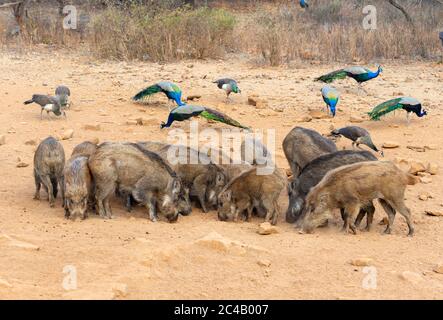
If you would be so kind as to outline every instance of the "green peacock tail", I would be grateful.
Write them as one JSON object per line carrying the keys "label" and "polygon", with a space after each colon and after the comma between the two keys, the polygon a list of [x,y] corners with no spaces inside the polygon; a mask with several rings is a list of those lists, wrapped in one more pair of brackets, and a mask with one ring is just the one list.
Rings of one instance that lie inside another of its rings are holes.
{"label": "green peacock tail", "polygon": [[401,99],[402,98],[396,98],[398,99],[393,99],[385,102],[375,107],[374,108],[371,112],[368,112],[369,117],[370,115],[371,120],[380,120],[380,117],[389,113],[395,110],[402,108],[404,106],[400,103]]}
{"label": "green peacock tail", "polygon": [[314,80],[316,81],[320,81],[326,83],[331,83],[336,80],[338,79],[342,79],[346,78],[347,74],[347,72],[343,69],[335,71],[319,77]]}
{"label": "green peacock tail", "polygon": [[132,99],[132,100],[136,101],[140,101],[153,94],[155,94],[161,92],[163,92],[162,91],[161,87],[156,84],[155,84],[144,89],[135,95]]}
{"label": "green peacock tail", "polygon": [[237,121],[222,113],[216,110],[211,109],[209,108],[205,108],[205,110],[200,113],[200,117],[201,116],[207,119],[216,121],[224,123],[235,127],[242,128],[248,130],[251,128],[244,126]]}

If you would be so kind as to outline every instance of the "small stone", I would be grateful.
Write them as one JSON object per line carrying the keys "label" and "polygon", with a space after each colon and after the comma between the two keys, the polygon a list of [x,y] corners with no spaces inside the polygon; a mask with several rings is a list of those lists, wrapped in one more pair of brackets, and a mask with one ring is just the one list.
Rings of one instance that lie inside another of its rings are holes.
{"label": "small stone", "polygon": [[6,136],[4,135],[0,135],[0,145],[2,145],[6,144]]}
{"label": "small stone", "polygon": [[420,146],[408,145],[407,148],[414,151],[419,152],[425,152],[426,150],[425,148]]}
{"label": "small stone", "polygon": [[410,165],[409,173],[415,175],[419,172],[423,172],[427,170],[426,169],[425,165],[421,162],[413,160],[409,160],[408,162]]}
{"label": "small stone", "polygon": [[126,284],[118,283],[119,284],[115,284],[112,289],[114,296],[114,298],[122,298],[126,297],[128,293],[127,290],[127,286]]}
{"label": "small stone", "polygon": [[203,96],[197,94],[195,95],[189,95],[186,99],[187,101],[191,101],[198,100]]}
{"label": "small stone", "polygon": [[16,166],[16,167],[21,168],[28,167],[29,165],[28,163],[24,162],[19,162]]}
{"label": "small stone", "polygon": [[443,263],[442,263],[438,264],[438,265],[434,267],[433,271],[440,274],[443,274]]}
{"label": "small stone", "polygon": [[280,107],[282,106],[278,107],[274,107],[273,109],[276,113],[277,112],[281,113],[284,112],[285,108],[284,110],[284,107]]}
{"label": "small stone", "polygon": [[434,175],[438,174],[439,168],[439,166],[435,163],[429,163],[426,169],[426,173],[427,172],[432,175]]}
{"label": "small stone", "polygon": [[354,266],[358,266],[360,267],[365,266],[369,266],[373,265],[373,259],[369,258],[361,257],[363,258],[359,258],[352,260],[351,260],[350,264]]}
{"label": "small stone", "polygon": [[101,128],[100,124],[86,124],[84,127],[85,130],[96,131],[100,131],[101,129]]}
{"label": "small stone", "polygon": [[361,117],[352,115],[349,119],[350,122],[353,123],[360,123],[365,121],[365,119]]}
{"label": "small stone", "polygon": [[423,147],[427,150],[437,150],[437,146],[433,144],[428,144],[430,145],[426,145]]}
{"label": "small stone", "polygon": [[248,99],[248,104],[252,106],[256,106],[257,104],[258,97],[256,96],[249,96]]}
{"label": "small stone", "polygon": [[135,120],[129,120],[125,122],[127,123],[125,124],[130,125],[136,125],[139,123]]}
{"label": "small stone", "polygon": [[417,273],[409,271],[403,271],[399,276],[401,279],[412,283],[417,283],[422,281],[423,279],[421,275]]}
{"label": "small stone", "polygon": [[438,217],[443,216],[443,211],[435,210],[426,210],[425,213],[430,216],[434,216]]}
{"label": "small stone", "polygon": [[34,139],[29,140],[25,141],[25,145],[29,145],[34,146],[38,144],[36,140]]}
{"label": "small stone", "polygon": [[259,266],[266,267],[270,267],[271,263],[271,261],[266,259],[261,259],[257,261],[257,263]]}
{"label": "small stone", "polygon": [[421,183],[425,184],[429,184],[432,183],[432,179],[429,177],[421,177],[420,179]]}
{"label": "small stone", "polygon": [[382,147],[387,149],[398,148],[399,146],[399,144],[395,142],[384,142],[382,146]]}
{"label": "small stone", "polygon": [[429,198],[429,194],[420,194],[418,198],[423,201],[427,201]]}
{"label": "small stone", "polygon": [[296,122],[311,122],[313,118],[309,115],[306,115],[296,120]]}
{"label": "small stone", "polygon": [[61,135],[61,139],[64,140],[68,140],[72,138],[74,134],[74,130],[72,129],[67,129],[69,130],[65,130]]}
{"label": "small stone", "polygon": [[321,111],[319,111],[317,110],[313,110],[309,112],[309,115],[314,119],[326,119],[331,117],[326,113]]}
{"label": "small stone", "polygon": [[258,229],[257,232],[261,235],[268,235],[278,233],[278,229],[274,226],[272,226],[269,222],[265,222],[260,224]]}

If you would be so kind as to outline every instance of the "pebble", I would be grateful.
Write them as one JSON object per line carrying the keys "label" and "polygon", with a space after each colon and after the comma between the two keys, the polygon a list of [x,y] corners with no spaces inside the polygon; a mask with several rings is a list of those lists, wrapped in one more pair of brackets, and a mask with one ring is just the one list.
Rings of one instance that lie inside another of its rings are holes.
{"label": "pebble", "polygon": [[258,229],[257,232],[258,234],[263,235],[267,235],[274,234],[278,233],[278,229],[274,226],[272,226],[269,222],[265,222],[260,224]]}

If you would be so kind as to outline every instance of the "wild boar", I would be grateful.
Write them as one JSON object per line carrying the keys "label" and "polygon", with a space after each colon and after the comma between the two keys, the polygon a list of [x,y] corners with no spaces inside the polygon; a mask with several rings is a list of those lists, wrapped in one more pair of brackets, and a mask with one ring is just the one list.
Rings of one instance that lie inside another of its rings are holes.
{"label": "wild boar", "polygon": [[[158,142],[139,142],[138,144],[146,149],[156,153],[168,162],[181,179],[185,186],[189,188],[191,197],[197,197],[202,209],[205,213],[209,211],[209,208],[217,204],[217,197],[227,182],[227,178],[223,169],[218,165],[211,163],[211,159],[207,155],[189,147],[178,145],[163,144]],[[182,159],[179,155],[183,155]]]}
{"label": "wild boar", "polygon": [[63,147],[54,137],[48,137],[40,143],[34,155],[34,174],[36,189],[34,199],[39,200],[40,198],[40,189],[42,185],[47,192],[50,207],[54,207],[56,198],[58,193],[58,188],[60,188],[62,198],[62,202],[64,205],[64,184],[63,171],[65,163],[65,155]]}
{"label": "wild boar", "polygon": [[257,174],[258,168],[253,168],[242,173],[227,184],[218,197],[218,218],[222,221],[232,220],[237,221],[239,216],[246,212],[246,221],[250,221],[254,207],[259,213],[262,209],[265,213],[265,221],[270,222],[274,225],[277,223],[279,212],[278,198],[285,185],[284,181],[279,174],[275,173],[270,175],[263,175]]}
{"label": "wild boar", "polygon": [[[377,158],[371,153],[367,151],[360,151],[360,152],[348,150],[345,150],[323,155],[313,160],[305,166],[298,177],[293,179],[288,185],[289,206],[286,215],[286,221],[289,223],[296,223],[302,220],[301,214],[303,210],[305,202],[305,198],[311,188],[318,184],[325,175],[330,171],[344,165],[367,161],[377,161]],[[372,207],[367,209],[371,211]]]}
{"label": "wild boar", "polygon": [[100,145],[97,150],[90,158],[88,163],[96,185],[95,197],[99,215],[106,218],[112,218],[112,213],[109,202],[110,198],[115,192],[117,187],[126,192],[131,194],[135,200],[145,206],[148,210],[151,221],[157,221],[157,205],[160,210],[170,222],[176,221],[178,217],[177,203],[180,195],[183,191],[183,186],[178,176],[164,160],[155,153],[147,150],[136,144],[128,143],[111,143],[107,142]]}
{"label": "wild boar", "polygon": [[[331,215],[331,211],[336,208],[344,209],[345,213],[345,226],[344,231],[348,232],[349,227],[355,235],[356,229],[352,219],[359,213],[361,207],[376,199],[382,199],[386,202],[380,202],[388,215],[388,223],[385,233],[390,234],[394,219],[396,209],[404,216],[409,229],[408,235],[412,236],[414,232],[410,211],[406,206],[404,202],[404,193],[407,185],[412,185],[417,183],[417,178],[400,170],[394,163],[382,161],[372,161],[368,162],[362,162],[340,167],[329,172],[316,186],[311,189],[306,198],[305,213],[305,217],[303,223],[303,231],[310,232],[324,220]],[[388,208],[384,203],[390,204]]]}
{"label": "wild boar", "polygon": [[82,219],[87,218],[88,209],[94,209],[94,186],[88,164],[88,158],[83,156],[78,156],[70,159],[67,163],[64,169],[65,195],[65,217],[68,219],[78,216]]}
{"label": "wild boar", "polygon": [[72,152],[71,157],[71,158],[79,156],[83,156],[88,158],[96,151],[97,147],[97,145],[91,142],[87,141],[85,141],[75,147]]}
{"label": "wild boar", "polygon": [[290,131],[283,141],[283,150],[292,171],[293,177],[297,177],[304,166],[319,156],[337,151],[335,143],[329,139],[324,137],[317,132],[309,129],[298,127],[296,127]]}
{"label": "wild boar", "polygon": [[259,139],[255,139],[247,135],[241,145],[241,160],[252,165],[263,165],[272,163],[273,160],[272,155],[263,144]]}

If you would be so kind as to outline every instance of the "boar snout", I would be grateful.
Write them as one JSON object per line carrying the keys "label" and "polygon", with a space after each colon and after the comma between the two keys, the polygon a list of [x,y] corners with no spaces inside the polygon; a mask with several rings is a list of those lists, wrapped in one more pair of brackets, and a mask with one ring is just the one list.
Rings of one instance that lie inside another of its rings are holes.
{"label": "boar snout", "polygon": [[72,199],[66,199],[65,208],[65,217],[69,219],[69,218],[74,219],[77,217],[79,217],[83,220],[87,217],[88,201],[86,197],[77,201],[76,201]]}
{"label": "boar snout", "polygon": [[290,223],[294,223],[298,221],[300,219],[304,203],[303,199],[299,197],[295,198],[290,198],[289,204],[288,207],[286,214],[286,222]]}

